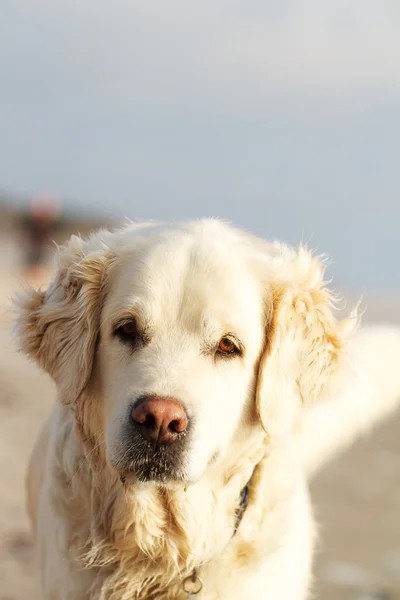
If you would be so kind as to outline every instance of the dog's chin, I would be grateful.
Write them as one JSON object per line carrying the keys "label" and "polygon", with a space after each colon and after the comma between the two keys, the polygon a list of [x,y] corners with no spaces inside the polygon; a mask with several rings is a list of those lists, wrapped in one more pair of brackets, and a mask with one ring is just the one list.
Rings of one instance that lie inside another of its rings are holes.
{"label": "dog's chin", "polygon": [[168,487],[188,484],[190,478],[187,466],[187,454],[185,451],[181,452],[176,452],[166,446],[155,449],[145,445],[131,447],[122,452],[122,458],[110,461],[112,466],[119,474],[122,481],[133,482],[151,483]]}
{"label": "dog's chin", "polygon": [[215,464],[218,454],[217,452],[208,462],[208,464],[195,470],[191,469],[187,469],[184,465],[177,465],[169,466],[155,462],[150,462],[145,464],[141,463],[134,465],[130,465],[130,480],[146,483],[151,483],[168,488],[175,488],[192,485],[198,482],[205,474],[208,468]]}
{"label": "dog's chin", "polygon": [[192,485],[201,479],[207,470],[215,464],[219,456],[219,451],[214,452],[207,461],[207,457],[201,457],[198,453],[193,457],[187,445],[175,446],[161,446],[157,448],[141,441],[138,443],[121,446],[110,462],[111,466],[118,472],[122,481],[132,483],[137,482],[154,484],[166,487],[178,487]]}
{"label": "dog's chin", "polygon": [[188,479],[186,471],[182,467],[176,466],[170,467],[163,464],[158,464],[156,461],[145,464],[133,465],[131,467],[131,472],[132,478],[136,480],[136,481],[145,482],[166,486],[180,485],[188,483]]}
{"label": "dog's chin", "polygon": [[130,462],[124,465],[112,465],[119,475],[121,480],[124,484],[146,483],[159,486],[170,489],[185,488],[198,482],[204,475],[207,470],[207,466],[194,472],[192,469],[188,469],[185,464],[176,464],[170,465],[154,461],[144,462]]}

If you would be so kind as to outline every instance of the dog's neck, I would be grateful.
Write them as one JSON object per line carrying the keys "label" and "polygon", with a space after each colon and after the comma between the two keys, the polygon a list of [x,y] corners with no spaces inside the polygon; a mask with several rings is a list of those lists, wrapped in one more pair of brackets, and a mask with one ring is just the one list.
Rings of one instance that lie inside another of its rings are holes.
{"label": "dog's neck", "polygon": [[[179,598],[182,593],[182,580],[196,569],[223,555],[229,546],[235,529],[236,512],[239,507],[241,490],[245,487],[265,451],[265,438],[257,431],[245,441],[233,443],[228,459],[212,466],[198,482],[186,488],[182,485],[170,489],[152,484],[129,481],[121,485],[118,474],[109,467],[105,460],[102,448],[91,444],[91,432],[84,432],[70,419],[70,443],[76,445],[75,464],[62,464],[67,479],[72,468],[73,487],[81,498],[80,515],[90,496],[90,503],[81,524],[80,549],[84,537],[89,538],[83,561],[98,574],[96,585],[100,586],[105,598],[121,598],[120,584],[132,588],[132,597],[151,598],[151,589],[157,589],[156,598]],[[77,511],[80,498],[74,498],[73,511]]]}

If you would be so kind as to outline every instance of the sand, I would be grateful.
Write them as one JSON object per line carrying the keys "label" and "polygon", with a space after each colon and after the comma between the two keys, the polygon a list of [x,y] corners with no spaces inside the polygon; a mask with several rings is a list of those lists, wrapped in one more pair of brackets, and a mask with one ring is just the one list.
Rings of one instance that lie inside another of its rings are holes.
{"label": "sand", "polygon": [[[315,598],[326,600],[400,599],[400,415],[397,415],[328,466],[312,485],[312,495],[320,532],[319,550],[316,565]],[[24,357],[16,352],[11,334],[12,316],[8,299],[18,287],[14,261],[4,259],[4,252],[0,261],[0,513],[0,600],[40,600],[38,579],[35,569],[33,545],[24,507],[24,477],[27,463],[34,440],[53,402],[54,388],[52,382]],[[365,295],[365,304],[370,305],[369,319],[400,322],[400,299],[388,296]],[[387,596],[370,593],[386,590]]]}

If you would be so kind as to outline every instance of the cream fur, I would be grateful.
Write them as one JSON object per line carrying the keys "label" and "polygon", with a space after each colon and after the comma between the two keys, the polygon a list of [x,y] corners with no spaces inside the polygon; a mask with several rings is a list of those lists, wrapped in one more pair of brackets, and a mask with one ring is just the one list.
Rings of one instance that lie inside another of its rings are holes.
{"label": "cream fur", "polygon": [[[116,232],[99,231],[87,241],[74,237],[59,252],[55,280],[46,292],[28,290],[18,298],[18,335],[21,348],[55,379],[58,389],[58,403],[34,450],[28,475],[28,510],[36,537],[45,600],[103,600],[186,599],[181,582],[197,568],[204,585],[198,600],[247,600],[254,597],[272,600],[305,600],[310,589],[314,527],[306,483],[317,468],[362,431],[396,408],[400,395],[400,332],[388,329],[366,329],[356,334],[358,319],[354,315],[338,323],[332,314],[332,298],[323,281],[323,262],[301,247],[297,252],[281,244],[269,244],[217,221],[207,220],[177,226],[129,225]],[[195,416],[193,434],[186,453],[181,483],[158,485],[129,478],[123,486],[119,478],[123,454],[121,426],[132,399],[149,392],[179,397]],[[117,323],[132,314],[146,324],[152,343],[131,353],[111,334]],[[243,356],[217,361],[203,349],[229,332],[239,336],[245,347]],[[252,473],[249,505],[236,535],[232,537],[239,494]]]}

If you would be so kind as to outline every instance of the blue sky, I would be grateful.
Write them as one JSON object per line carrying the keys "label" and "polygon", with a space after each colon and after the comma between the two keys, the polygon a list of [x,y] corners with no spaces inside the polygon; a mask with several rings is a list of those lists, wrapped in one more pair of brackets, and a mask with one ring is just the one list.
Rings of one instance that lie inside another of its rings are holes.
{"label": "blue sky", "polygon": [[395,0],[291,0],[279,2],[264,0],[203,0],[197,3],[180,0],[59,0],[0,0],[0,189],[30,194],[50,191],[73,204],[134,218],[175,219],[219,215],[268,238],[282,238],[292,243],[303,241],[332,257],[331,276],[346,288],[400,290],[399,244],[400,236],[400,4]]}

